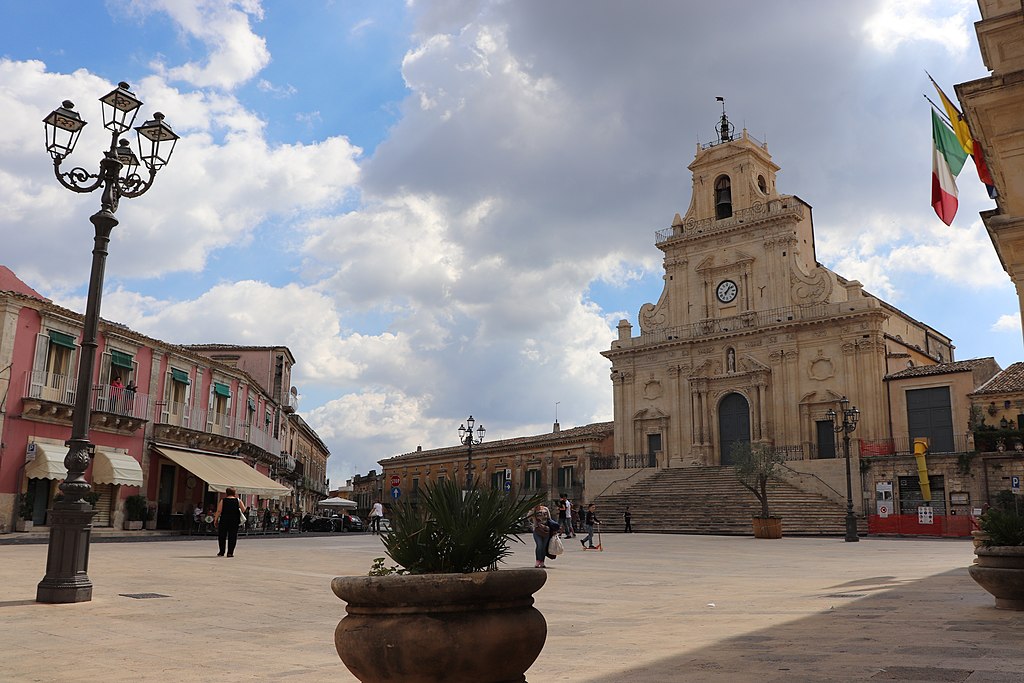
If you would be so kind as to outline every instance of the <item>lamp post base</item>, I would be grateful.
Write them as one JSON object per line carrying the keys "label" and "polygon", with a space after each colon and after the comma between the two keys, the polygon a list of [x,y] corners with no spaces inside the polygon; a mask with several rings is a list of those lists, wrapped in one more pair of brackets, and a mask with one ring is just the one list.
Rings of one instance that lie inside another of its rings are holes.
{"label": "lamp post base", "polygon": [[846,519],[846,527],[845,542],[858,542],[859,540],[856,517],[852,513],[848,513]]}
{"label": "lamp post base", "polygon": [[55,504],[50,513],[51,521],[48,550],[46,574],[37,587],[37,602],[52,604],[74,603],[91,601],[93,585],[87,574],[91,534],[91,526],[94,510],[89,503],[82,501],[72,503],[63,501]]}

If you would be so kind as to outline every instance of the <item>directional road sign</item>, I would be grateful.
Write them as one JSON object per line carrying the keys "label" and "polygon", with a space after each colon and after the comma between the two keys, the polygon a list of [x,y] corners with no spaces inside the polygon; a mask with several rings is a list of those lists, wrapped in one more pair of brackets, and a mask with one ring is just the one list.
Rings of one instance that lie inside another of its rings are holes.
{"label": "directional road sign", "polygon": [[391,488],[391,496],[392,498],[397,500],[400,496],[401,495],[401,491],[399,487],[396,486]]}
{"label": "directional road sign", "polygon": [[504,482],[504,490],[507,492],[511,491],[512,487],[512,483],[509,479]]}

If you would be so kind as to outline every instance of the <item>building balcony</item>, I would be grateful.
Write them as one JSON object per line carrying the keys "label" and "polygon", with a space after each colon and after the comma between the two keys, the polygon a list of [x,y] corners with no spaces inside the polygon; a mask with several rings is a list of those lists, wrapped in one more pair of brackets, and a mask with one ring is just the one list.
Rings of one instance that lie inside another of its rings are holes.
{"label": "building balcony", "polygon": [[[70,426],[78,393],[77,378],[40,371],[32,371],[25,374],[22,416],[26,419]],[[148,421],[149,398],[147,394],[107,385],[94,385],[90,396],[91,428],[127,434],[134,433]]]}
{"label": "building balcony", "polygon": [[[168,402],[158,405],[158,417],[154,425],[154,439],[196,448],[201,447],[223,452],[244,452],[256,456],[258,460],[267,464],[278,464],[281,442],[271,434],[245,421],[231,420],[227,414],[200,408],[192,408],[180,403]],[[254,449],[264,452],[262,458]]]}
{"label": "building balcony", "polygon": [[685,325],[658,329],[626,340],[616,340],[611,344],[614,350],[710,337],[721,334],[733,334],[737,332],[759,330],[764,331],[771,328],[818,320],[833,319],[842,315],[863,312],[878,308],[877,300],[862,298],[844,302],[808,304],[758,311],[749,311],[735,316],[705,319]]}
{"label": "building balcony", "polygon": [[691,218],[656,232],[656,245],[660,246],[672,241],[701,238],[708,235],[726,231],[741,226],[745,226],[765,220],[789,217],[796,221],[803,220],[806,207],[800,199],[790,196],[763,202],[755,202],[752,206],[734,211],[731,217],[722,219],[709,218],[698,220]]}

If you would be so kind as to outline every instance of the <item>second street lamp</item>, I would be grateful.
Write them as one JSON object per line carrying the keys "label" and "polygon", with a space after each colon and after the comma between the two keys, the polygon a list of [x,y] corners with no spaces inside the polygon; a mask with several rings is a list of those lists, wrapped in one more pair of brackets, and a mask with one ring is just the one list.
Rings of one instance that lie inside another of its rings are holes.
{"label": "second street lamp", "polygon": [[850,433],[855,430],[859,419],[859,411],[856,407],[850,408],[848,399],[844,396],[840,400],[840,413],[830,408],[825,415],[833,424],[834,432],[842,434],[846,464],[847,508],[845,523],[845,542],[855,542],[859,541],[856,518],[853,509],[853,500],[850,451]]}
{"label": "second street lamp", "polygon": [[[111,134],[110,148],[103,153],[97,174],[80,167],[61,172],[61,164],[71,154],[86,123],[67,100],[43,119],[46,132],[46,148],[52,159],[55,177],[66,188],[80,194],[102,189],[100,210],[89,218],[96,228],[73,413],[71,438],[67,442],[69,449],[64,461],[68,473],[60,487],[63,499],[54,503],[51,516],[46,574],[37,587],[36,601],[46,603],[70,603],[91,601],[93,587],[87,572],[93,508],[84,498],[91,488],[84,475],[94,450],[89,438],[93,376],[107,247],[112,230],[119,222],[114,216],[120,199],[138,197],[150,189],[157,173],[168,161],[178,138],[158,111],[151,120],[136,128],[140,157],[136,156],[128,142],[118,137],[130,130],[142,103],[130,90],[128,83],[120,82],[117,88],[101,98],[104,126]],[[137,174],[140,158],[149,172],[146,180]]]}
{"label": "second street lamp", "polygon": [[473,446],[483,442],[486,430],[482,424],[477,428],[475,436],[474,429],[475,421],[471,414],[465,424],[461,425],[458,430],[460,441],[462,444],[467,446],[468,452],[466,481],[466,491],[473,489],[473,479],[472,450]]}

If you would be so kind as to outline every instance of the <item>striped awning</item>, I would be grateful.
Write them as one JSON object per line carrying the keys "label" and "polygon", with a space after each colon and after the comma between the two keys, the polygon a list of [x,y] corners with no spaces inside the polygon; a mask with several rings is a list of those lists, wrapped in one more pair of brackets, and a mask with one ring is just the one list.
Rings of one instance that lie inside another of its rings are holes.
{"label": "striped awning", "polygon": [[143,474],[141,466],[137,460],[125,451],[96,446],[93,466],[92,477],[93,483],[141,487],[143,483]]}
{"label": "striped awning", "polygon": [[67,477],[67,469],[63,463],[68,451],[68,447],[55,442],[49,443],[38,440],[28,445],[34,449],[34,456],[31,462],[26,463],[25,472],[28,479],[45,479],[62,480]]}
{"label": "striped awning", "polygon": [[272,480],[248,465],[244,460],[228,456],[222,456],[170,447],[162,445],[153,447],[156,452],[182,467],[207,483],[210,490],[223,493],[228,488],[234,488],[239,494],[255,494],[265,498],[280,498],[291,494],[291,489]]}

